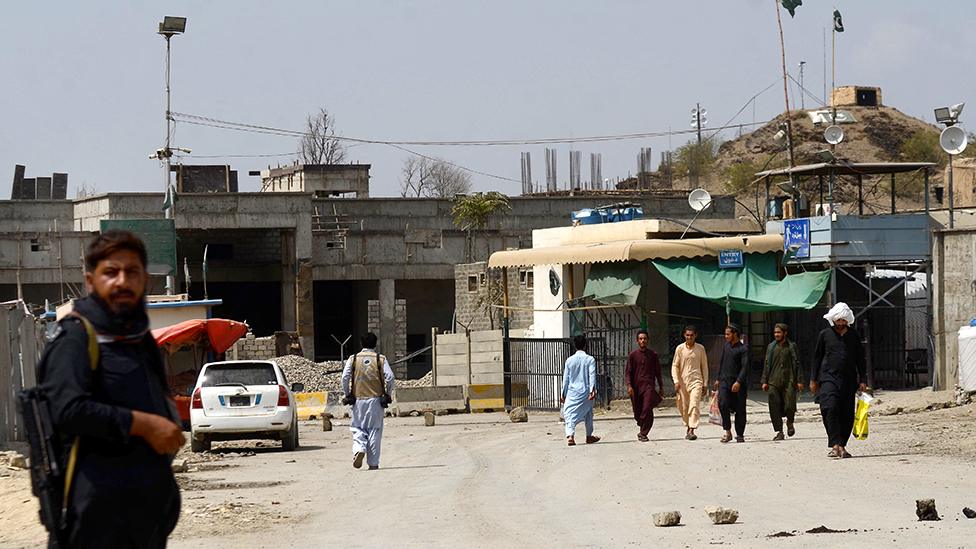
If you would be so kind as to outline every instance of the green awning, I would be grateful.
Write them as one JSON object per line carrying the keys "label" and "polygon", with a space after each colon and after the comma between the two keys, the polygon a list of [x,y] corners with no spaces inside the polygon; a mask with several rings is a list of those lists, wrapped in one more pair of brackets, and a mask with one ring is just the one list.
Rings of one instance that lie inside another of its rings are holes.
{"label": "green awning", "polygon": [[646,271],[648,267],[645,262],[637,261],[627,261],[625,262],[603,263],[593,263],[588,274],[584,291],[584,295],[589,297],[598,303],[612,305],[635,305],[642,287],[646,279]]}
{"label": "green awning", "polygon": [[683,259],[659,260],[651,261],[661,274],[677,287],[688,293],[711,301],[732,310],[743,312],[771,311],[789,309],[811,309],[819,303],[830,277],[830,271],[808,272],[786,276],[783,280],[778,280],[775,254],[744,254],[744,267],[736,269],[720,269],[716,258],[711,258],[703,261]]}

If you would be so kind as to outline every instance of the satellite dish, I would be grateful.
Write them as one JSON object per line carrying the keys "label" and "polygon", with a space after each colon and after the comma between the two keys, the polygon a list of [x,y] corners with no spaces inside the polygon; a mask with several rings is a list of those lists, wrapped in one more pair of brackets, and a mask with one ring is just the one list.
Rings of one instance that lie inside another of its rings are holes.
{"label": "satellite dish", "polygon": [[694,190],[689,194],[688,201],[690,207],[697,212],[702,211],[710,205],[712,201],[710,194],[704,189],[700,188]]}
{"label": "satellite dish", "polygon": [[828,144],[835,145],[843,141],[844,135],[843,129],[839,126],[835,125],[831,125],[826,128],[824,132],[824,138]]}
{"label": "satellite dish", "polygon": [[940,145],[945,152],[951,155],[956,155],[962,153],[966,148],[968,143],[968,139],[964,130],[958,126],[951,126],[946,128],[941,132],[940,139]]}

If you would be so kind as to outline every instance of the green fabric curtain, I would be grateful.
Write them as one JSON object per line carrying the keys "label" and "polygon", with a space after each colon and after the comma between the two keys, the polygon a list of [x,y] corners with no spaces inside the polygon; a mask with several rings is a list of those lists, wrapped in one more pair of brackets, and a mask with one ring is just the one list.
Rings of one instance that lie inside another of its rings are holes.
{"label": "green fabric curtain", "polygon": [[583,295],[591,297],[595,301],[601,304],[630,305],[636,304],[642,286],[646,279],[646,270],[648,266],[643,262],[633,261],[625,262],[601,263],[593,263],[588,274]]}
{"label": "green fabric curtain", "polygon": [[662,275],[679,288],[690,294],[706,299],[732,310],[743,312],[754,312],[790,309],[810,309],[818,304],[830,278],[830,271],[800,273],[778,280],[775,254],[745,254],[744,267],[739,269],[719,269],[717,258],[710,258],[704,261],[683,259],[657,260],[652,262]]}

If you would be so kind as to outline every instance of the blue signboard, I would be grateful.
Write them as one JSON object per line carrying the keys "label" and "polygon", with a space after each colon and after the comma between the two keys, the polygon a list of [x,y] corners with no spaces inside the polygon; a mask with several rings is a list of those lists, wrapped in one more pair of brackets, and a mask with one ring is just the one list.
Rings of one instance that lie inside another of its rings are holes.
{"label": "blue signboard", "polygon": [[742,268],[744,264],[743,254],[741,250],[730,249],[728,250],[721,250],[719,253],[719,267],[724,269],[731,268]]}
{"label": "blue signboard", "polygon": [[[788,254],[795,258],[810,258],[810,219],[793,219],[784,221],[784,251]],[[792,246],[795,250],[792,254],[789,251]]]}

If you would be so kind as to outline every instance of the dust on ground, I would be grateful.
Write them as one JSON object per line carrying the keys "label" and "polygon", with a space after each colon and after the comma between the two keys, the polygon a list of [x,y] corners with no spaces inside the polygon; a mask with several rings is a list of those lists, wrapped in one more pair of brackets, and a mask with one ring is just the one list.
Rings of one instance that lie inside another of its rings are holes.
{"label": "dust on ground", "polygon": [[[455,415],[438,418],[436,427],[426,428],[418,418],[388,419],[380,472],[354,471],[350,466],[348,421],[334,420],[335,431],[323,433],[319,422],[301,422],[302,448],[284,453],[276,441],[215,442],[212,452],[193,454],[186,446],[176,458],[187,460],[186,472],[177,474],[184,502],[180,521],[171,538],[173,546],[237,547],[272,538],[284,545],[335,538],[349,528],[352,510],[336,504],[340,494],[361,491],[401,535],[400,546],[442,546],[468,539],[473,546],[484,546],[490,540],[540,542],[562,525],[558,502],[574,496],[565,486],[564,474],[586,484],[592,524],[608,521],[620,529],[619,510],[634,511],[636,499],[651,498],[652,508],[632,519],[649,525],[651,513],[666,505],[683,511],[685,527],[671,530],[664,537],[693,546],[721,543],[754,547],[786,536],[803,545],[824,537],[848,546],[943,535],[949,544],[965,521],[958,509],[976,506],[975,488],[945,476],[971,467],[976,458],[976,404],[956,405],[952,393],[924,391],[879,392],[871,416],[869,441],[850,443],[855,460],[828,461],[818,407],[805,395],[799,407],[797,438],[774,443],[761,391],[751,393],[746,445],[717,445],[719,427],[703,424],[698,442],[683,441],[683,429],[670,402],[661,405],[649,445],[637,444],[625,402],[597,413],[597,431],[605,437],[598,445],[566,449],[557,413],[530,413],[529,423],[512,425],[504,414]],[[35,547],[45,542],[26,470],[10,468],[6,454],[0,454],[0,547]],[[795,511],[781,510],[763,499],[762,490],[784,490],[811,503],[823,496],[811,490],[812,479],[833,471],[854,482],[836,501],[836,508],[820,509],[802,521]],[[700,509],[716,502],[741,512],[741,525],[713,528]],[[946,520],[928,524],[915,522],[914,499],[934,497]],[[626,545],[637,541],[633,532],[610,533],[601,543]],[[758,479],[759,486],[743,488],[737,475],[780,475],[780,481]],[[563,541],[565,546],[601,544],[591,536],[574,534]],[[870,508],[856,508],[871,521],[856,519],[843,509],[869,501]],[[528,532],[515,526],[527,520],[553,525]],[[620,484],[622,471],[635,475],[637,492]],[[518,500],[521,518],[504,514]],[[381,545],[394,539],[371,539]]]}

